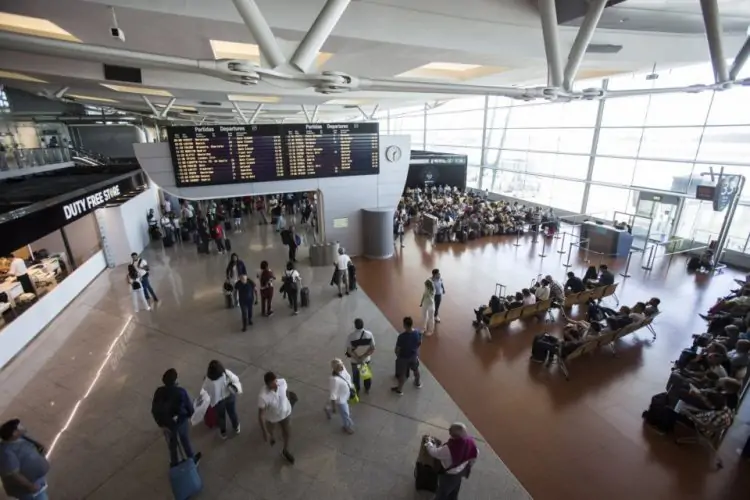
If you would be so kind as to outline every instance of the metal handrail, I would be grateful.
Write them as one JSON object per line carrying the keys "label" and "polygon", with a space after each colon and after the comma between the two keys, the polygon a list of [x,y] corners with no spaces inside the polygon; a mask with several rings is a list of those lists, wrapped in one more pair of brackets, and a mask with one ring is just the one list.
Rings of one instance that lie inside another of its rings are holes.
{"label": "metal handrail", "polygon": [[19,169],[30,168],[67,162],[71,161],[71,152],[69,148],[63,147],[55,148],[18,148],[4,153],[0,153],[0,171],[5,171]]}

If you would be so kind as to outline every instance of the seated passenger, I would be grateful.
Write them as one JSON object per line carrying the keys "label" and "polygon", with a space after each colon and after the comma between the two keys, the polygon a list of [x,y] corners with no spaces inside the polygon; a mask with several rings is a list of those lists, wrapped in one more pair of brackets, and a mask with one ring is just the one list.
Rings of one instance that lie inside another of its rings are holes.
{"label": "seated passenger", "polygon": [[551,275],[547,275],[544,279],[549,283],[550,291],[550,297],[553,302],[559,303],[563,303],[565,298],[565,293],[563,288],[561,284],[554,279]]}
{"label": "seated passenger", "polygon": [[[608,327],[612,330],[618,330],[632,323],[633,319],[630,316],[632,312],[630,308],[626,306],[622,306],[618,312],[606,318],[606,322]],[[605,313],[613,310],[606,308],[602,308]]]}
{"label": "seated passenger", "polygon": [[590,288],[597,286],[598,282],[598,274],[597,270],[595,266],[588,266],[587,270],[582,279],[582,280],[587,287]]}
{"label": "seated passenger", "polygon": [[513,309],[521,307],[524,305],[524,297],[521,292],[517,292],[514,296],[509,297],[508,302],[507,309]]}
{"label": "seated passenger", "polygon": [[549,283],[546,279],[542,279],[539,285],[535,288],[534,293],[537,301],[547,301],[550,297],[550,292]]}
{"label": "seated passenger", "polygon": [[530,290],[526,288],[525,287],[522,291],[522,301],[524,306],[533,305],[536,303],[536,298],[535,296],[531,294]]}
{"label": "seated passenger", "polygon": [[582,279],[577,277],[574,272],[567,272],[567,280],[565,284],[565,294],[568,295],[583,292],[586,288]]}
{"label": "seated passenger", "polygon": [[478,309],[474,310],[476,319],[473,323],[475,327],[482,323],[488,324],[492,315],[505,311],[505,306],[502,300],[493,294],[489,301],[489,305],[485,306],[480,306]]}
{"label": "seated passenger", "polygon": [[652,317],[659,313],[660,298],[653,297],[646,303],[646,307],[644,312],[647,317]]}
{"label": "seated passenger", "polygon": [[615,277],[613,273],[609,270],[607,265],[603,264],[599,266],[598,286],[614,285],[615,281]]}
{"label": "seated passenger", "polygon": [[742,339],[737,341],[736,345],[734,350],[728,352],[727,357],[730,369],[729,372],[730,376],[735,376],[739,370],[741,370],[750,366],[750,340],[746,340]]}
{"label": "seated passenger", "polygon": [[634,322],[643,322],[646,318],[645,312],[646,308],[646,304],[642,302],[637,302],[633,307],[629,316]]}

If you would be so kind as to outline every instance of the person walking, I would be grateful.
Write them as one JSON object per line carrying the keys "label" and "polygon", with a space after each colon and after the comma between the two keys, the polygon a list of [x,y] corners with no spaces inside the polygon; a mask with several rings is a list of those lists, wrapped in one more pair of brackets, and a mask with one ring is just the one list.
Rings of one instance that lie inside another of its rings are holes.
{"label": "person walking", "polygon": [[430,456],[440,461],[443,470],[438,476],[438,485],[434,500],[457,500],[463,478],[468,478],[472,467],[478,457],[479,453],[474,441],[468,434],[466,427],[463,423],[457,422],[449,426],[449,439],[445,444],[439,445],[432,439],[428,439],[425,444],[425,449]]}
{"label": "person walking", "polygon": [[145,259],[139,256],[134,251],[131,255],[131,261],[138,271],[141,283],[142,283],[144,296],[147,301],[153,298],[154,303],[159,301],[150,283],[150,267]]}
{"label": "person walking", "polygon": [[236,395],[242,394],[242,387],[238,377],[232,372],[224,368],[221,362],[217,360],[211,360],[208,366],[207,373],[201,388],[208,393],[210,400],[210,404],[214,409],[217,415],[220,435],[221,439],[227,439],[226,418],[228,416],[235,434],[240,434],[241,426],[236,411]]}
{"label": "person walking", "polygon": [[212,229],[212,235],[215,241],[218,253],[222,255],[225,253],[225,247],[224,242],[225,238],[224,229],[222,223],[218,218],[214,222]]}
{"label": "person walking", "polygon": [[246,331],[248,325],[252,325],[253,305],[257,305],[256,286],[252,280],[249,280],[247,274],[243,272],[234,287],[237,297],[237,302],[241,311],[242,321],[242,332]]}
{"label": "person walking", "polygon": [[[354,320],[355,330],[347,336],[346,356],[350,358],[352,372],[353,384],[357,392],[360,393],[360,382],[363,378],[365,393],[369,394],[372,383],[372,373],[370,367],[371,357],[375,350],[375,341],[372,333],[364,328],[364,323],[362,319],[358,318]],[[362,377],[362,371],[365,371],[369,376],[366,378]]]}
{"label": "person walking", "polygon": [[274,431],[277,426],[281,429],[282,441],[282,448],[281,455],[289,462],[293,464],[295,460],[293,456],[289,451],[291,415],[292,411],[292,401],[297,399],[294,393],[289,392],[287,384],[285,380],[277,377],[274,373],[269,371],[264,376],[264,385],[261,389],[258,398],[258,418],[264,442],[269,442],[271,446],[275,445]]}
{"label": "person walking", "polygon": [[260,272],[258,276],[260,286],[261,304],[261,310],[262,316],[271,317],[274,313],[272,306],[272,301],[274,290],[273,286],[274,286],[275,277],[267,261],[262,261],[260,267]]}
{"label": "person walking", "polygon": [[444,283],[441,276],[439,269],[433,269],[431,279],[433,283],[435,294],[434,299],[435,297],[435,317],[434,319],[436,323],[440,323],[439,311],[442,300],[442,296],[445,294],[445,290]]}
{"label": "person walking", "polygon": [[352,383],[351,377],[345,368],[343,363],[340,359],[336,358],[331,363],[332,373],[329,379],[329,386],[330,400],[325,409],[326,416],[330,420],[332,414],[338,412],[341,418],[343,431],[349,434],[354,434],[354,425],[350,415],[349,401],[357,396]]}
{"label": "person walking", "polygon": [[420,305],[422,312],[422,317],[424,325],[424,329],[425,335],[430,335],[434,332],[435,324],[435,303],[436,305],[435,296],[435,288],[433,280],[429,279],[424,282],[424,287]]}
{"label": "person walking", "polygon": [[404,226],[404,222],[398,211],[394,216],[394,247],[398,242],[401,248],[404,248],[404,234],[405,230]]}
{"label": "person walking", "polygon": [[139,312],[141,304],[146,310],[150,311],[151,308],[145,296],[142,280],[135,266],[130,264],[127,271],[127,281],[130,287],[134,312]]}
{"label": "person walking", "polygon": [[235,201],[232,209],[232,213],[234,220],[234,233],[242,233],[242,203],[239,201]]}
{"label": "person walking", "polygon": [[296,253],[298,248],[301,241],[300,237],[297,233],[294,226],[292,224],[288,230],[288,260],[292,262],[296,262]]}
{"label": "person walking", "polygon": [[403,324],[404,331],[398,336],[395,348],[396,360],[396,374],[398,381],[397,387],[391,388],[391,391],[399,395],[403,395],[403,388],[409,371],[414,373],[414,385],[418,388],[422,388],[419,366],[419,349],[421,345],[421,333],[413,328],[413,321],[411,317],[404,317]]}
{"label": "person walking", "polygon": [[349,286],[348,269],[349,265],[353,265],[351,259],[345,252],[345,248],[338,248],[338,255],[334,263],[335,266],[336,282],[338,289],[338,297],[343,297],[342,289],[348,296],[349,292]]}
{"label": "person walking", "polygon": [[294,267],[293,262],[287,262],[286,269],[282,278],[283,284],[283,291],[287,296],[290,306],[293,310],[294,315],[298,315],[299,297],[299,292],[301,288],[301,277],[298,271]]}
{"label": "person walking", "polygon": [[152,415],[156,423],[163,431],[167,440],[170,457],[170,468],[179,464],[178,447],[182,447],[186,457],[194,460],[196,464],[200,461],[201,452],[194,454],[189,436],[190,420],[194,412],[192,401],[184,388],[178,386],[178,373],[174,368],[170,368],[162,376],[163,386],[156,389],[152,399]]}
{"label": "person walking", "polygon": [[[232,253],[230,256],[230,260],[227,266],[226,271],[226,276],[230,281],[233,286],[239,281],[240,276],[247,273],[246,265],[239,257],[237,253]],[[237,304],[238,300],[237,293],[234,293],[234,303]]]}
{"label": "person walking", "polygon": [[265,197],[263,196],[258,196],[255,200],[255,205],[256,211],[260,217],[259,225],[266,225],[269,223],[268,221]]}
{"label": "person walking", "polygon": [[5,493],[11,498],[22,500],[48,500],[46,476],[49,471],[50,466],[45,456],[45,451],[44,447],[27,436],[26,432],[19,419],[12,419],[0,426],[0,477]]}

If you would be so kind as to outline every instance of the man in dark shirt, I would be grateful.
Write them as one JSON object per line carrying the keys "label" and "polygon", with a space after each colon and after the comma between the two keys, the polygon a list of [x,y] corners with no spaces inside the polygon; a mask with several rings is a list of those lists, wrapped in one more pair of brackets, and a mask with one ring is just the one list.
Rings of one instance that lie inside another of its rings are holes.
{"label": "man in dark shirt", "polygon": [[170,463],[173,468],[179,463],[178,445],[182,447],[186,457],[192,459],[197,463],[201,460],[201,453],[194,454],[192,448],[189,437],[190,418],[194,412],[193,404],[185,389],[177,385],[178,374],[174,368],[170,368],[164,373],[162,380],[164,384],[155,391],[152,402],[152,416],[159,427],[163,430],[168,442],[170,457]]}
{"label": "man in dark shirt", "polygon": [[565,284],[565,290],[566,294],[571,294],[583,292],[585,290],[585,286],[581,278],[577,277],[574,272],[568,272],[567,275],[568,278]]}
{"label": "man in dark shirt", "polygon": [[237,293],[238,302],[242,317],[242,331],[245,332],[248,324],[252,326],[253,303],[257,304],[257,298],[255,292],[256,285],[253,281],[248,279],[247,274],[242,274],[235,285],[235,289]]}
{"label": "man in dark shirt", "polygon": [[607,265],[602,264],[598,267],[600,272],[598,282],[598,286],[603,286],[610,285],[614,284],[615,280],[614,274],[609,271]]}
{"label": "man in dark shirt", "polygon": [[402,391],[408,371],[413,372],[415,380],[414,383],[417,388],[421,388],[419,365],[419,349],[421,345],[421,333],[413,328],[413,321],[411,317],[405,317],[403,320],[404,331],[398,337],[395,349],[396,358],[396,372],[398,380],[398,386],[391,388],[392,392],[402,396]]}

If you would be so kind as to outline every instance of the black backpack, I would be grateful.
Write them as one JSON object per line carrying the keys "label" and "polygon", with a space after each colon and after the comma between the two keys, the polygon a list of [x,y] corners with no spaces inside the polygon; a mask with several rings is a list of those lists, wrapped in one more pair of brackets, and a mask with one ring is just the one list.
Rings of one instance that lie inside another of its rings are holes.
{"label": "black backpack", "polygon": [[177,388],[162,386],[155,391],[152,402],[152,407],[151,411],[154,419],[158,426],[171,428],[176,422],[176,417],[178,416],[180,401],[180,396]]}
{"label": "black backpack", "polygon": [[286,229],[282,230],[280,234],[283,246],[284,245],[290,245],[291,243],[291,231]]}

